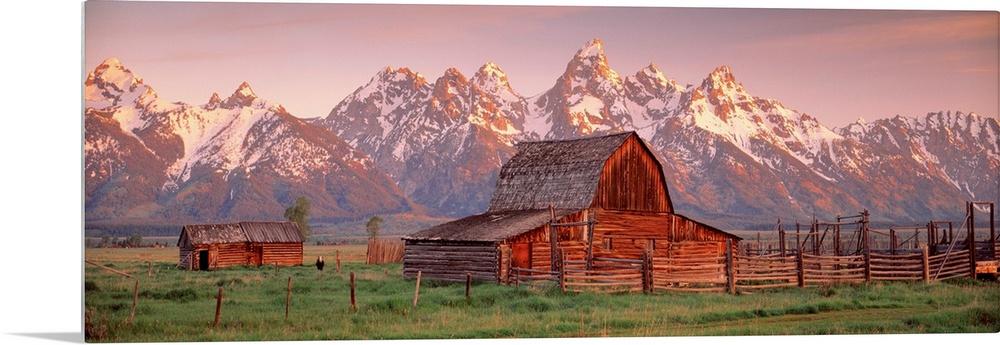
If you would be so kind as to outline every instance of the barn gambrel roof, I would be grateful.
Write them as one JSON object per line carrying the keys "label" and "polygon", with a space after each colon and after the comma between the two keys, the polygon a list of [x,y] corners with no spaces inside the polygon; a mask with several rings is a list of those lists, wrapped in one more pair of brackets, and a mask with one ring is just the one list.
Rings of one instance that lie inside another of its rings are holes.
{"label": "barn gambrel roof", "polygon": [[558,209],[585,209],[591,206],[606,160],[631,136],[637,135],[634,131],[610,135],[572,140],[525,142],[516,145],[517,153],[501,168],[495,190],[487,212],[547,209],[551,206]]}

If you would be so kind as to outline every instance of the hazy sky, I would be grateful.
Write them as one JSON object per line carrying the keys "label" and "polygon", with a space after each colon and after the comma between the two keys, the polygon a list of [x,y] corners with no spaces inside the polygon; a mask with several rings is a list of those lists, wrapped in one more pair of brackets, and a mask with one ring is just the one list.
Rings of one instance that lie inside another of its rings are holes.
{"label": "hazy sky", "polygon": [[779,100],[789,107],[813,115],[832,128],[842,126],[862,116],[869,120],[897,115],[916,116],[938,110],[973,111],[989,117],[997,117],[1000,50],[998,11],[801,10],[637,7],[583,7],[420,5],[372,5],[249,3],[87,2],[84,7],[84,74],[109,57],[117,57],[167,100],[204,104],[215,91],[225,98],[246,80],[260,97],[283,104],[293,114],[300,117],[326,116],[335,105],[386,66],[409,67],[432,82],[453,66],[470,78],[483,63],[494,62],[506,72],[514,89],[528,97],[551,88],[577,50],[589,40],[601,37],[611,67],[625,77],[652,63],[682,84],[698,84],[716,67],[727,64],[752,95]]}

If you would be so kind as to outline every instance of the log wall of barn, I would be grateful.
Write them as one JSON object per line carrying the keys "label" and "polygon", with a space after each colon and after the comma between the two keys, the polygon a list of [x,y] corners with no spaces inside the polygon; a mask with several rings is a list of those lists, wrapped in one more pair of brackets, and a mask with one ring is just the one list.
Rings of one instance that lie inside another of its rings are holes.
{"label": "log wall of barn", "polygon": [[645,213],[598,209],[596,213],[598,223],[594,230],[593,248],[595,257],[634,259],[641,258],[643,249],[652,247],[655,257],[667,257],[668,249],[680,242],[718,242],[719,253],[724,253],[726,240],[731,237],[698,223],[677,215],[666,213]]}
{"label": "log wall of barn", "polygon": [[420,270],[422,278],[455,281],[465,281],[467,273],[471,273],[473,279],[497,283],[499,275],[500,254],[498,244],[491,242],[456,242],[407,240],[405,244],[403,274],[404,278],[415,278]]}
{"label": "log wall of barn", "polygon": [[[303,259],[303,243],[263,243],[258,245],[262,246],[262,257],[261,261],[263,265],[273,265],[276,263],[281,266],[289,266],[302,265]],[[246,262],[246,264],[254,264],[253,260]]]}
{"label": "log wall of barn", "polygon": [[261,244],[239,243],[224,243],[220,244],[197,245],[186,247],[181,247],[179,251],[179,268],[198,270],[199,263],[198,253],[203,250],[207,250],[209,255],[209,265],[210,269],[233,266],[248,265],[255,265],[259,262],[255,258],[257,254],[256,247],[263,247],[261,264],[272,265],[276,262],[283,266],[302,265],[303,247],[301,243],[265,243]]}
{"label": "log wall of barn", "polygon": [[[510,246],[516,243],[531,243],[531,269],[542,270],[551,270],[550,226],[546,224],[540,227],[517,236],[512,237],[503,242],[503,246]],[[587,237],[587,226],[556,227],[557,243],[566,255],[568,260],[582,260],[586,259]],[[559,219],[557,223],[572,223],[586,221],[588,211],[582,211],[577,213],[571,214]]]}
{"label": "log wall of barn", "polygon": [[224,243],[222,244],[213,244],[209,245],[209,260],[211,268],[235,266],[244,265],[248,264],[247,259],[249,255],[247,243]]}
{"label": "log wall of barn", "polygon": [[653,155],[644,146],[635,135],[628,139],[607,159],[600,178],[592,206],[610,210],[625,210],[668,213],[673,212],[664,178],[660,166]]}

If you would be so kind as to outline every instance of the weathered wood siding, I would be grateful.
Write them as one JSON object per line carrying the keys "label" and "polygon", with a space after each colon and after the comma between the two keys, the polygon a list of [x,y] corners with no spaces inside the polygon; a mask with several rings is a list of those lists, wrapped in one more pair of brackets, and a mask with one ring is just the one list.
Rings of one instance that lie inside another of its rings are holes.
{"label": "weathered wood siding", "polygon": [[[262,259],[261,261],[263,265],[273,265],[276,263],[280,266],[291,266],[302,265],[303,259],[303,243],[263,243],[258,245],[262,246]],[[257,264],[252,259],[244,264],[251,265]]]}
{"label": "weathered wood siding", "polygon": [[223,243],[221,244],[213,244],[209,245],[209,260],[211,268],[245,265],[247,264],[248,252],[248,243]]}
{"label": "weathered wood siding", "polygon": [[[543,226],[506,240],[502,245],[512,245],[516,243],[531,243],[531,264],[529,268],[539,270],[551,270],[551,262],[550,227],[547,223]],[[587,247],[587,226],[580,225],[569,227],[556,227],[556,237],[559,249],[561,247],[569,260],[585,260]],[[573,223],[585,221],[587,211],[583,211],[560,218],[556,223]]]}
{"label": "weathered wood siding", "polygon": [[661,167],[654,156],[640,141],[639,136],[631,136],[608,158],[603,168],[597,187],[592,206],[610,210],[625,210],[668,213],[673,211]]}
{"label": "weathered wood siding", "polygon": [[403,274],[404,278],[415,278],[419,270],[422,278],[455,281],[465,281],[467,273],[471,273],[473,279],[497,283],[499,276],[500,255],[497,243],[485,242],[463,242],[407,240],[405,246]]}
{"label": "weathered wood siding", "polygon": [[598,209],[596,213],[598,222],[594,230],[594,256],[608,258],[637,259],[641,258],[643,249],[651,248],[655,257],[666,257],[671,244],[690,241],[702,242],[706,241],[717,242],[720,252],[724,253],[726,239],[732,238],[725,234],[680,216],[668,213],[649,213],[609,210]]}
{"label": "weathered wood siding", "polygon": [[223,267],[264,264],[269,265],[277,264],[283,266],[302,265],[303,248],[302,243],[221,243],[215,244],[184,246],[179,249],[179,268],[199,270],[199,252],[207,249],[209,257],[209,269]]}

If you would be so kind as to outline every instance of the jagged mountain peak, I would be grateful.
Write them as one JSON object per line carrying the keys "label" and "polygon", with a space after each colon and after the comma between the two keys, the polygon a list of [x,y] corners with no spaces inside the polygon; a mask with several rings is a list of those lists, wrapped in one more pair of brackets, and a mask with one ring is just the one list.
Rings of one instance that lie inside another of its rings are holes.
{"label": "jagged mountain peak", "polygon": [[440,98],[450,98],[466,92],[464,90],[468,88],[469,81],[457,68],[448,68],[442,76],[435,81],[434,86],[433,96]]}
{"label": "jagged mountain peak", "polygon": [[393,82],[404,82],[402,81],[425,83],[425,78],[419,73],[412,71],[410,68],[406,67],[393,68],[392,66],[387,66],[376,74],[372,81]]}
{"label": "jagged mountain peak", "polygon": [[442,78],[449,79],[459,79],[466,80],[466,79],[463,73],[456,68],[452,67],[445,70],[445,71]]}
{"label": "jagged mountain peak", "polygon": [[600,38],[594,38],[579,49],[575,56],[576,58],[580,58],[584,59],[592,57],[603,57],[604,53],[603,48],[603,43]]}
{"label": "jagged mountain peak", "polygon": [[221,104],[228,108],[251,106],[258,98],[247,81],[243,81],[237,88],[230,97],[229,97]]}
{"label": "jagged mountain peak", "polygon": [[218,105],[222,102],[221,98],[217,92],[213,92],[208,101],[206,104],[210,106],[214,105]]}
{"label": "jagged mountain peak", "polygon": [[481,66],[477,73],[477,74],[482,75],[491,75],[502,76],[506,79],[506,74],[496,63],[492,62],[488,62]]}
{"label": "jagged mountain peak", "polygon": [[573,80],[609,80],[615,83],[619,83],[621,79],[617,73],[611,69],[603,50],[603,45],[598,37],[593,40],[588,42],[579,50],[571,61],[567,65],[567,69],[562,77]]}
{"label": "jagged mountain peak", "polygon": [[87,82],[88,85],[100,82],[107,84],[114,85],[118,91],[124,91],[128,89],[133,89],[137,86],[143,84],[143,80],[122,64],[117,58],[112,57],[107,59],[95,68],[93,72],[89,74]]}
{"label": "jagged mountain peak", "polygon": [[721,93],[729,93],[735,91],[735,92],[744,93],[745,91],[741,83],[738,83],[730,67],[723,65],[713,70],[703,82],[702,87],[709,95]]}
{"label": "jagged mountain peak", "polygon": [[90,73],[84,83],[84,98],[87,107],[104,108],[128,102],[143,96],[148,101],[156,98],[155,90],[144,84],[143,79],[122,64],[117,58],[112,57],[105,60]]}
{"label": "jagged mountain peak", "polygon": [[513,96],[519,98],[520,96],[510,85],[507,75],[499,66],[492,62],[488,62],[481,67],[472,78],[471,82],[485,92],[494,95],[505,93]]}
{"label": "jagged mountain peak", "polygon": [[636,80],[645,85],[650,86],[654,85],[660,89],[676,90],[681,88],[675,81],[666,77],[663,73],[654,63],[650,63],[649,65],[637,72],[634,76]]}

